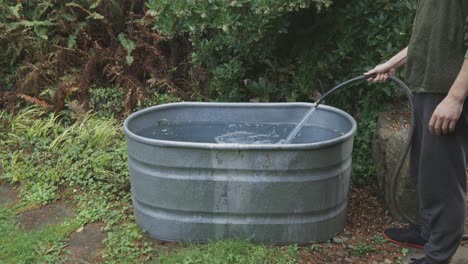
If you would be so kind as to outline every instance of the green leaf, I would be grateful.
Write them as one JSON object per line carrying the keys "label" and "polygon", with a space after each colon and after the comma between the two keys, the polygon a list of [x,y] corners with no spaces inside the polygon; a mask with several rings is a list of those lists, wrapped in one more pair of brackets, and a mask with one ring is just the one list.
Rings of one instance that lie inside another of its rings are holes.
{"label": "green leaf", "polygon": [[18,4],[14,6],[10,6],[9,9],[10,13],[15,17],[19,19],[20,19],[20,16],[19,12],[22,8],[22,4],[20,3],[18,3]]}
{"label": "green leaf", "polygon": [[88,19],[90,18],[96,20],[100,20],[104,19],[104,16],[96,12],[94,12],[90,14],[87,18]]}
{"label": "green leaf", "polygon": [[32,20],[34,21],[22,20],[19,22],[15,22],[11,23],[12,27],[12,28],[16,28],[19,26],[29,27],[46,26],[53,26],[57,24],[48,20],[44,21]]}
{"label": "green leaf", "polygon": [[91,4],[89,8],[91,9],[95,9],[97,7],[101,4],[102,0],[99,0],[95,1],[92,5]]}
{"label": "green leaf", "polygon": [[127,39],[124,33],[120,33],[118,36],[118,39],[123,48],[129,53],[135,49],[136,45],[134,41]]}
{"label": "green leaf", "polygon": [[76,44],[76,40],[81,30],[84,26],[86,23],[83,22],[79,24],[79,25],[76,29],[74,33],[69,36],[67,42],[67,47],[69,48],[73,48]]}
{"label": "green leaf", "polygon": [[42,38],[40,39],[48,40],[48,34],[49,30],[48,27],[42,26],[36,26],[38,27],[34,27],[34,31],[38,37]]}
{"label": "green leaf", "polygon": [[401,251],[404,256],[405,256],[409,253],[409,249],[407,248],[403,248]]}
{"label": "green leaf", "polygon": [[124,33],[123,32],[118,35],[118,39],[121,45],[127,52],[126,61],[128,65],[131,65],[133,62],[133,56],[131,56],[131,52],[136,48],[136,46],[135,42],[126,38]]}
{"label": "green leaf", "polygon": [[70,2],[65,5],[68,6],[82,8],[82,6],[78,4],[73,2]]}
{"label": "green leaf", "polygon": [[133,55],[132,57],[129,53],[126,57],[126,62],[129,66],[130,65],[132,64],[134,60]]}

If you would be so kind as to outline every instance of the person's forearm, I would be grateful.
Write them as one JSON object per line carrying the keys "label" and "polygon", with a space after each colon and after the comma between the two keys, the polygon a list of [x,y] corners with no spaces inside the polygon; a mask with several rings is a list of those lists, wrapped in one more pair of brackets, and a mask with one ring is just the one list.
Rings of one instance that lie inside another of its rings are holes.
{"label": "person's forearm", "polygon": [[465,59],[462,68],[459,73],[457,77],[457,78],[449,91],[448,96],[460,102],[463,102],[468,95],[468,59]]}
{"label": "person's forearm", "polygon": [[398,68],[405,64],[407,59],[407,55],[408,47],[406,47],[390,59],[389,61],[393,66],[394,64],[394,68]]}
{"label": "person's forearm", "polygon": [[394,75],[397,69],[406,63],[408,47],[406,47],[398,53],[384,63],[380,64],[376,66],[372,69],[363,74],[368,76],[368,82],[381,83],[388,81],[389,76]]}

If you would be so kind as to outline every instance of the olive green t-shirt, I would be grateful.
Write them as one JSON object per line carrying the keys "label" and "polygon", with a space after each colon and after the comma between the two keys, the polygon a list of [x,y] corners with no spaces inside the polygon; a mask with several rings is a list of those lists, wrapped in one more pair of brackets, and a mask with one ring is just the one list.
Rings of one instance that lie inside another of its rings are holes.
{"label": "olive green t-shirt", "polygon": [[467,19],[468,13],[468,0],[419,0],[413,27],[413,31],[408,48],[406,71],[406,79],[415,92],[428,93],[447,93],[451,87],[458,75],[462,66],[465,57],[468,58],[467,48],[468,44],[468,23]]}

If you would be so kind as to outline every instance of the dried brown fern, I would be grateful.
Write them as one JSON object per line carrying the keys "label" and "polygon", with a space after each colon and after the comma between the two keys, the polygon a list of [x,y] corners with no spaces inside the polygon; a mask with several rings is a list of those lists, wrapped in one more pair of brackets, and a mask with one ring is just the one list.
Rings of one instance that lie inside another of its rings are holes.
{"label": "dried brown fern", "polygon": [[63,83],[59,85],[57,91],[55,92],[54,99],[54,108],[55,112],[58,112],[63,109],[66,103],[66,102],[74,92],[78,91],[78,88],[73,81],[64,81]]}
{"label": "dried brown fern", "polygon": [[[148,96],[148,89],[153,89],[174,95],[183,99],[190,99],[193,94],[190,87],[190,73],[189,55],[192,48],[184,37],[168,40],[153,31],[145,15],[144,0],[110,0],[102,2],[92,10],[86,2],[70,5],[60,2],[51,12],[50,17],[56,17],[56,36],[47,46],[24,56],[21,64],[12,80],[14,95],[27,95],[22,100],[40,105],[46,103],[48,109],[61,110],[70,102],[74,101],[82,107],[88,107],[89,87],[105,87],[114,86],[125,91],[125,112],[129,113],[138,105],[142,105]],[[121,32],[136,45],[132,52],[133,62],[129,65],[126,60],[127,52],[121,45],[117,37]],[[87,19],[95,12],[103,15],[104,19]],[[8,37],[0,32],[0,43],[8,43]],[[68,45],[69,37],[73,33],[73,45]],[[10,96],[8,96],[8,104],[15,105]],[[53,98],[47,98],[48,94],[53,94]],[[51,93],[43,93],[47,89]]]}
{"label": "dried brown fern", "polygon": [[51,105],[45,101],[25,94],[18,94],[18,97],[29,103],[40,106],[41,107],[45,109],[50,109],[51,107]]}

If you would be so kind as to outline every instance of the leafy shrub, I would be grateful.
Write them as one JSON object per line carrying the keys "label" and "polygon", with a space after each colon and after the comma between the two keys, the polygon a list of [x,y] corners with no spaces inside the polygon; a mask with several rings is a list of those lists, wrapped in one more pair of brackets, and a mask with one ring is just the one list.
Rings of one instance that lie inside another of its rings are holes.
{"label": "leafy shrub", "polygon": [[235,0],[231,1],[215,0],[187,1],[183,0],[149,0],[147,4],[149,9],[148,14],[154,16],[154,29],[168,37],[181,36],[187,35],[194,49],[191,58],[192,64],[204,66],[210,74],[208,86],[212,96],[220,100],[238,101],[248,99],[249,94],[245,90],[242,81],[248,79],[265,72],[264,68],[270,68],[270,72],[275,72],[276,56],[275,52],[278,48],[278,37],[287,31],[289,23],[289,15],[301,9],[312,7],[322,8],[331,4],[331,0]]}
{"label": "leafy shrub", "polygon": [[[367,70],[388,59],[402,49],[408,44],[417,0],[353,0],[351,1],[335,1],[335,6],[327,12],[319,14],[316,19],[319,26],[314,25],[310,26],[309,34],[299,36],[294,48],[298,66],[290,86],[291,91],[295,89],[297,94],[316,91],[322,94],[332,87],[340,82],[360,75]],[[364,182],[374,172],[371,160],[371,150],[372,140],[376,127],[377,113],[382,110],[385,102],[392,101],[391,97],[396,95],[397,99],[402,94],[392,85],[369,85],[362,83],[340,91],[329,99],[328,103],[335,105],[353,114],[358,122],[358,132],[355,142],[353,161],[353,173],[356,182]]]}
{"label": "leafy shrub", "polygon": [[[417,0],[400,0],[396,1],[384,0],[353,0],[338,2],[330,11],[318,15],[316,19],[319,26],[311,25],[310,34],[301,36],[301,41],[296,41],[295,51],[295,57],[297,57],[298,67],[293,83],[293,87],[305,87],[310,90],[317,90],[322,93],[341,81],[360,75],[366,70],[387,59],[405,47],[409,42],[414,14]],[[383,89],[371,89],[363,88],[356,90],[342,90],[340,98],[344,98],[345,105],[350,105],[348,98],[366,92],[363,96],[357,97],[364,103],[370,102],[366,98],[381,98],[385,95],[390,95],[391,90],[388,86]]]}
{"label": "leafy shrub", "polygon": [[124,94],[123,90],[116,87],[109,87],[91,88],[89,92],[90,93],[89,97],[89,101],[90,105],[94,110],[96,112],[103,115],[107,116],[111,116],[115,114],[115,113],[119,113],[124,106]]}
{"label": "leafy shrub", "polygon": [[125,143],[116,123],[113,119],[106,120],[90,116],[83,117],[83,119],[68,125],[60,124],[66,119],[60,120],[56,114],[47,114],[37,108],[27,108],[14,117],[5,116],[2,121],[6,123],[2,137],[2,150],[1,155],[5,178],[15,182],[22,182],[21,196],[24,200],[39,203],[47,203],[58,198],[59,187],[83,188],[94,191],[105,191],[109,197],[113,195],[120,196],[126,195],[129,188],[125,149]]}

